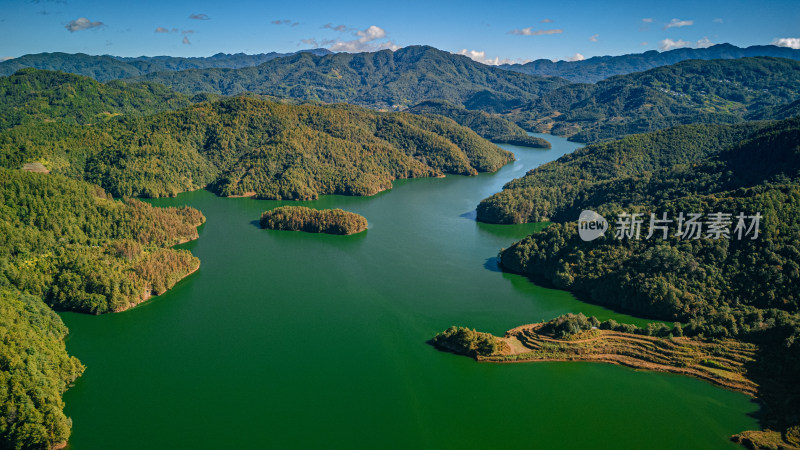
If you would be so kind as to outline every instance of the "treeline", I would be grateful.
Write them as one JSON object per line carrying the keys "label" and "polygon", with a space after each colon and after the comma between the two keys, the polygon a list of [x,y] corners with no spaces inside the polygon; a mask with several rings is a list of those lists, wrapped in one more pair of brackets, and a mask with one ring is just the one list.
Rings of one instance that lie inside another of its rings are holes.
{"label": "treeline", "polygon": [[685,124],[708,123],[735,123],[750,119],[785,119],[774,108],[796,101],[800,96],[800,61],[768,57],[738,59],[701,61],[692,60],[631,74],[612,77],[594,84],[572,84],[544,93],[527,106],[517,110],[509,116],[527,130],[544,131],[580,142],[588,143]]}
{"label": "treeline", "polygon": [[260,221],[261,228],[281,230],[303,231],[313,233],[321,233],[347,235],[359,233],[367,229],[367,220],[361,215],[339,209],[318,210],[301,206],[284,206],[263,212]]}
{"label": "treeline", "polygon": [[[502,267],[570,290],[592,302],[662,320],[684,322],[683,333],[707,339],[732,338],[759,344],[761,350],[752,370],[763,382],[758,394],[765,402],[763,426],[781,430],[800,423],[799,393],[794,386],[800,375],[800,256],[800,146],[800,117],[775,123],[757,125],[750,135],[738,143],[693,150],[687,146],[688,153],[674,154],[676,149],[664,144],[655,160],[635,153],[633,170],[625,159],[615,160],[611,151],[591,169],[577,163],[585,154],[561,160],[548,169],[554,178],[560,173],[600,180],[582,185],[576,195],[559,206],[570,214],[560,216],[554,209],[557,222],[501,251]],[[675,219],[681,214],[722,212],[734,215],[729,238],[707,238],[691,239],[676,235],[676,222],[664,239],[660,232],[652,238],[646,238],[650,213]],[[586,206],[608,219],[611,229],[598,239],[586,243],[578,236],[575,210]],[[616,218],[623,212],[642,214],[645,220],[640,238],[615,238]],[[752,234],[739,238],[733,233],[737,214],[761,215],[757,237]],[[719,132],[740,133],[744,128],[708,126],[708,135],[722,143]],[[625,148],[621,143],[607,143],[608,149]],[[533,193],[533,204],[547,201]],[[655,133],[666,138],[671,132]]]}
{"label": "treeline", "polygon": [[0,320],[0,448],[50,449],[65,444],[70,433],[71,421],[63,415],[62,393],[83,372],[83,366],[74,358],[67,355],[63,341],[67,331],[61,320],[51,309],[70,310],[97,314],[125,309],[167,289],[198,267],[199,261],[187,251],[168,248],[174,245],[197,237],[196,227],[205,220],[199,211],[189,208],[155,208],[137,200],[117,201],[97,186],[58,175],[48,175],[0,168]]}
{"label": "treeline", "polygon": [[470,130],[442,117],[425,117],[403,113],[379,113],[351,106],[285,105],[254,98],[238,97],[217,101],[200,103],[181,110],[146,117],[128,116],[91,126],[69,125],[62,123],[40,123],[18,126],[0,133],[0,167],[17,168],[28,162],[40,162],[53,172],[96,183],[116,197],[160,197],[205,187],[220,195],[248,195],[268,199],[314,199],[323,194],[370,195],[389,188],[394,179],[441,175],[445,173],[469,175],[496,170],[513,159],[513,155],[484,140]]}
{"label": "treeline", "polygon": [[474,357],[481,356],[487,356],[503,349],[506,344],[489,333],[478,332],[473,329],[453,326],[435,336],[431,342],[435,347],[456,353]]}

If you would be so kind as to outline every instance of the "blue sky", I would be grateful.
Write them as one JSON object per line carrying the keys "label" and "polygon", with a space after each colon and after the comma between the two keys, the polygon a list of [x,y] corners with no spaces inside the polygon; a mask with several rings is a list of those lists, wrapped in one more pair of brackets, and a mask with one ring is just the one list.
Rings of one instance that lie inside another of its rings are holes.
{"label": "blue sky", "polygon": [[206,56],[219,52],[238,53],[290,52],[313,47],[324,47],[342,51],[362,51],[425,44],[490,63],[517,62],[538,59],[574,59],[676,48],[684,46],[699,47],[726,42],[739,46],[762,45],[773,43],[800,48],[800,1],[671,1],[653,2],[631,1],[581,1],[553,0],[545,2],[472,1],[280,1],[136,1],[122,2],[93,0],[0,0],[0,59],[32,53],[60,51],[127,56],[151,55]]}

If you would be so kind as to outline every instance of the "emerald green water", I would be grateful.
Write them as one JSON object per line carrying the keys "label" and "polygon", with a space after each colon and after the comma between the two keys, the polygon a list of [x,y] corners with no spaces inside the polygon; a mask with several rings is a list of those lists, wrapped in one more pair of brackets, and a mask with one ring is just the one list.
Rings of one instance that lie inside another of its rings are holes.
{"label": "emerald green water", "polygon": [[752,416],[758,406],[745,396],[690,378],[595,363],[480,364],[470,359],[434,350],[425,341],[452,324],[500,334],[512,327],[573,311],[640,324],[647,322],[580,302],[567,292],[538,287],[523,277],[498,272],[494,259],[498,251],[535,229],[535,225],[505,226],[475,223],[474,209],[478,202],[527,170],[576,149],[576,144],[545,135],[553,144],[551,151],[506,146],[519,160],[494,174],[396,182],[394,189],[370,198],[331,196],[305,203],[319,208],[338,207],[365,215],[370,229],[352,237],[260,230],[255,223],[261,212],[281,202],[218,198],[204,190],[152,202],[158,205],[192,205],[207,215],[198,240],[184,245],[202,260],[201,269],[167,293],[127,312],[100,316],[61,314],[71,331],[66,348],[89,368],[65,396],[67,415],[73,419],[72,449],[365,448],[714,448],[730,446],[729,435],[759,426]]}

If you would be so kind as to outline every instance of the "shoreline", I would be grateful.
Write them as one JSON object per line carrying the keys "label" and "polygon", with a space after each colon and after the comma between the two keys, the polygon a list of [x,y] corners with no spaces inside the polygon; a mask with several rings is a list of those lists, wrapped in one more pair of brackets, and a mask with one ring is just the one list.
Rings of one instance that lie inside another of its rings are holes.
{"label": "shoreline", "polygon": [[154,290],[146,291],[139,297],[139,301],[134,302],[130,302],[127,306],[113,310],[112,313],[120,313],[134,308],[148,301],[153,297],[157,297],[164,294],[173,288],[174,286],[199,270],[201,264],[199,260],[196,265],[191,271],[180,277],[172,286],[170,286],[167,290],[160,294],[156,294]]}
{"label": "shoreline", "polygon": [[[502,364],[548,362],[590,362],[614,364],[634,369],[688,376],[708,382],[716,386],[745,394],[753,398],[758,398],[759,385],[748,376],[746,365],[755,359],[756,345],[726,341],[712,342],[683,337],[663,338],[609,330],[594,329],[576,334],[567,339],[559,339],[539,332],[544,322],[519,326],[508,330],[503,337],[492,336],[497,344],[497,350],[490,354],[456,352],[474,358],[477,362]],[[444,347],[439,347],[449,351],[455,351]]]}

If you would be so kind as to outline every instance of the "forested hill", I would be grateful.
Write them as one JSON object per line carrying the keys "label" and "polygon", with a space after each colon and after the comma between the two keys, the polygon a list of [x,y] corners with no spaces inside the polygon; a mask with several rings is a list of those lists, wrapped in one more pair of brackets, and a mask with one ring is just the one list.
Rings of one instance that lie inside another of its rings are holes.
{"label": "forested hill", "polygon": [[545,94],[509,117],[528,130],[547,131],[580,142],[590,142],[660,129],[675,125],[695,123],[736,123],[748,118],[771,119],[771,115],[780,113],[780,108],[800,98],[800,61],[768,57],[700,61],[691,60],[638,73],[613,77],[595,84],[572,84]]}
{"label": "forested hill", "polygon": [[[516,243],[501,253],[502,267],[574,291],[587,300],[658,319],[684,321],[684,333],[709,338],[733,338],[758,344],[761,348],[755,360],[748,364],[748,373],[759,385],[757,396],[764,404],[760,419],[764,428],[796,434],[800,421],[798,380],[800,375],[800,259],[797,243],[800,239],[800,119],[794,118],[760,127],[741,142],[719,148],[712,154],[698,152],[649,164],[652,170],[618,175],[613,158],[585,170],[588,176],[609,175],[605,180],[585,184],[576,198],[582,205],[603,215],[610,226],[604,236],[586,243],[578,235],[576,213]],[[641,237],[615,238],[620,213],[642,213]],[[701,237],[679,232],[679,214],[701,213]],[[711,213],[731,214],[730,236],[713,239]],[[659,228],[648,240],[651,214],[669,220],[666,239]],[[566,181],[575,168],[567,160],[558,162],[552,173],[562,172]],[[668,147],[669,140],[649,139],[664,144],[662,155],[680,151],[680,147]],[[739,213],[747,216],[741,239],[736,230]],[[760,214],[757,238],[754,233],[752,216]],[[720,126],[707,126],[709,134],[720,136]],[[534,194],[533,204],[548,202],[547,197]]]}
{"label": "forested hill", "polygon": [[[593,144],[529,171],[525,176],[508,182],[501,191],[482,201],[477,207],[477,219],[488,223],[516,223],[576,220],[582,209],[595,207],[596,197],[586,193],[597,187],[605,185],[611,180],[645,176],[654,171],[677,164],[688,164],[701,160],[741,141],[766,124],[761,121],[733,125],[693,125],[679,126],[655,132],[633,135],[615,141]],[[636,198],[637,193],[633,191],[632,196]]]}
{"label": "forested hill", "polygon": [[417,114],[434,114],[443,116],[452,119],[461,125],[466,126],[485,138],[491,140],[511,136],[527,136],[524,130],[514,123],[498,115],[488,113],[484,111],[467,109],[462,106],[452,104],[442,100],[428,100],[411,107],[406,111]]}
{"label": "forested hill", "polygon": [[194,102],[208,97],[200,96],[193,98],[172,91],[161,85],[153,83],[125,83],[114,81],[103,84],[86,77],[59,72],[31,69],[23,69],[9,77],[0,77],[0,94],[4,98],[0,105],[0,130],[26,123],[51,122],[74,124],[86,124],[99,123],[119,115],[147,115],[188,106]]}
{"label": "forested hill", "polygon": [[580,83],[594,83],[612,76],[644,71],[657,67],[674,64],[686,60],[695,59],[700,60],[723,59],[731,59],[760,56],[770,56],[796,60],[800,60],[800,50],[785,47],[771,46],[754,46],[741,48],[728,44],[719,44],[704,48],[683,48],[660,52],[652,50],[643,53],[614,56],[599,56],[580,61],[554,61],[542,59],[523,64],[509,64],[498,66],[504,69],[533,75],[546,76],[556,76]]}
{"label": "forested hill", "polygon": [[237,97],[213,102],[205,102],[180,110],[146,117],[126,116],[91,126],[44,122],[18,126],[0,133],[0,166],[18,168],[29,162],[40,162],[50,171],[97,183],[116,196],[166,196],[206,186],[220,195],[246,195],[274,199],[312,199],[323,194],[371,195],[391,187],[392,181],[399,178],[438,176],[447,173],[469,175],[496,170],[513,159],[512,154],[488,142],[470,130],[442,117],[427,117],[404,113],[380,113],[348,105],[323,106],[279,104],[253,98]]}
{"label": "forested hill", "polygon": [[395,51],[385,50],[369,53],[342,53],[320,56],[304,53],[269,61],[256,67],[237,69],[212,69],[154,73],[135,79],[159,82],[183,93],[206,92],[231,95],[247,92],[331,103],[340,102],[383,108],[405,107],[430,99],[442,99],[457,104],[470,104],[471,109],[493,110],[499,105],[502,110],[518,105],[554,88],[568,84],[563,78],[539,77],[507,71],[478,63],[465,56],[456,55],[425,46],[410,46]]}
{"label": "forested hill", "polygon": [[[30,54],[0,62],[0,76],[8,76],[24,68],[31,68],[62,71],[90,77],[102,82],[117,79],[133,77],[153,72],[214,68],[237,68],[254,66],[276,58],[295,54],[273,52],[252,55],[219,53],[209,57],[182,57],[160,56],[120,57],[107,55],[97,56],[79,53],[73,54],[55,52],[49,53]],[[300,51],[321,55],[330,54],[330,51],[323,49],[313,49]]]}

